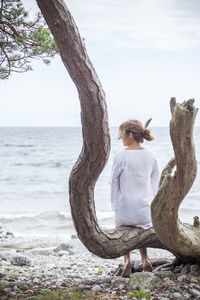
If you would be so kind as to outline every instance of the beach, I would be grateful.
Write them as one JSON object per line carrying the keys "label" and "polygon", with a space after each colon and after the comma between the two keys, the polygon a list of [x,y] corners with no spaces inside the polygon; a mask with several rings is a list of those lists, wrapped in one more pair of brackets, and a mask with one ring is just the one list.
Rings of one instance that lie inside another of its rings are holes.
{"label": "beach", "polygon": [[[98,257],[87,251],[77,237],[73,236],[72,243],[62,243],[54,247],[29,249],[23,250],[8,248],[0,251],[0,299],[28,299],[32,300],[41,299],[105,299],[160,299],[200,299],[200,265],[183,265],[158,271],[154,273],[144,272],[135,272],[128,278],[117,276],[116,271],[123,262],[123,258],[109,259],[103,259]],[[174,259],[173,255],[166,251],[157,249],[148,249],[148,253],[151,260],[163,258],[170,260]],[[131,254],[132,261],[140,262],[139,250],[134,250]],[[14,242],[15,237],[1,235],[1,240],[2,244],[6,239]],[[136,297],[139,293],[143,293],[141,298]],[[64,298],[67,292],[68,297]],[[57,294],[57,298],[53,298]]]}

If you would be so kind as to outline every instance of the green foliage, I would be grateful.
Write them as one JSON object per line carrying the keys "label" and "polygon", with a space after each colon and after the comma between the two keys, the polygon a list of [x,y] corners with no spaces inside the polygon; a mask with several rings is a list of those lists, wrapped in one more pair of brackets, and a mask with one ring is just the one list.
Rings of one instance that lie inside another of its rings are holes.
{"label": "green foliage", "polygon": [[0,287],[5,287],[6,285],[6,283],[4,282],[0,282]]}
{"label": "green foliage", "polygon": [[149,293],[142,290],[139,290],[135,292],[130,294],[129,297],[130,299],[135,298],[139,299],[143,298],[147,299],[151,299],[151,295]]}
{"label": "green foliage", "polygon": [[100,275],[103,273],[103,270],[99,269],[97,273]]}
{"label": "green foliage", "polygon": [[21,0],[0,0],[0,71],[0,79],[5,79],[9,77],[12,72],[17,72],[21,73],[32,69],[30,63],[32,58],[41,58],[46,64],[50,64],[50,58],[54,57],[57,52],[56,44],[48,28],[41,15],[39,13],[34,20],[30,20],[29,13],[24,8]]}
{"label": "green foliage", "polygon": [[93,293],[89,292],[83,292],[77,289],[69,291],[66,289],[61,289],[57,291],[46,290],[44,291],[39,295],[36,296],[32,296],[26,299],[31,300],[79,300],[83,299],[94,300],[95,298]]}
{"label": "green foliage", "polygon": [[10,279],[17,277],[11,274],[7,276],[9,277],[7,278],[11,278]]}

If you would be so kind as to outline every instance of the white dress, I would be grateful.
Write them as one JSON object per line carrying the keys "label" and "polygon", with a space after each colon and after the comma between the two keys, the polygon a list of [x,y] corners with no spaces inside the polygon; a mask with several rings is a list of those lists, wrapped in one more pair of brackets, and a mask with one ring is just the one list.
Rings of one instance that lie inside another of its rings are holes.
{"label": "white dress", "polygon": [[124,149],[115,155],[113,163],[111,186],[111,198],[112,208],[115,213],[115,222],[116,226],[125,225],[132,225],[146,229],[152,226],[151,219],[150,205],[157,191],[159,182],[159,174],[157,161],[152,152],[146,149],[140,150],[126,150]]}

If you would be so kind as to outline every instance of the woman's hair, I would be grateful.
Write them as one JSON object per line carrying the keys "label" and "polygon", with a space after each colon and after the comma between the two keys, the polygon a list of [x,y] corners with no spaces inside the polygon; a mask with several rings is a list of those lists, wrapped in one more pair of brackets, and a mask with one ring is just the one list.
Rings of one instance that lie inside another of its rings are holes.
{"label": "woman's hair", "polygon": [[151,134],[151,133],[150,129],[145,128],[140,121],[136,120],[130,120],[125,122],[124,122],[120,125],[119,130],[118,139],[122,138],[122,135],[128,136],[129,133],[132,133],[133,136],[135,141],[139,143],[143,143],[144,141],[144,139],[150,141],[154,139],[154,138]]}

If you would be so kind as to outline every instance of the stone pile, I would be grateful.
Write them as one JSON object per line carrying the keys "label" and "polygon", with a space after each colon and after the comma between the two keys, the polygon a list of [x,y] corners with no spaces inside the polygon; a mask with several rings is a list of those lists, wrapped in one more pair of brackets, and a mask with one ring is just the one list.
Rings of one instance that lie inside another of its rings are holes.
{"label": "stone pile", "polygon": [[[73,290],[78,290],[83,293],[89,291],[93,293],[93,299],[119,299],[123,300],[130,299],[139,299],[134,297],[135,292],[141,290],[153,299],[163,300],[172,299],[200,299],[200,265],[183,265],[175,267],[169,270],[159,271],[155,273],[143,272],[134,273],[128,278],[123,278],[120,276],[113,276],[114,272],[119,264],[123,262],[122,258],[111,260],[106,260],[96,257],[89,253],[74,254],[70,246],[66,244],[62,244],[54,249],[37,249],[18,252],[16,250],[4,251],[0,251],[0,300],[11,299],[33,299],[44,290],[48,291],[56,291],[64,289]],[[133,255],[138,256],[134,250]]]}

